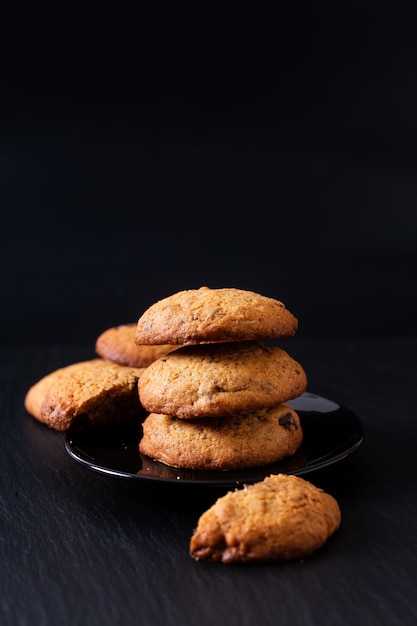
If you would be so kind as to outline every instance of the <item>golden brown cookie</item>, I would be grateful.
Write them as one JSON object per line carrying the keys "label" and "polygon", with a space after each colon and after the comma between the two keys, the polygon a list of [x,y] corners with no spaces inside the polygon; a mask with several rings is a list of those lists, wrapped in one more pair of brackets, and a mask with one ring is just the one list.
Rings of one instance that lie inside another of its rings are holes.
{"label": "golden brown cookie", "polygon": [[165,414],[187,419],[194,418],[245,414],[266,408],[270,408],[300,395],[305,391],[307,384],[306,375],[301,365],[280,348],[275,346],[267,346],[257,341],[239,342],[183,346],[152,363],[143,373],[138,384],[141,403],[147,411]]}
{"label": "golden brown cookie", "polygon": [[28,413],[29,413],[39,421],[43,421],[41,416],[40,409],[47,391],[53,382],[58,380],[62,377],[67,376],[72,370],[76,370],[85,366],[84,363],[91,363],[91,361],[85,361],[71,364],[50,372],[35,383],[28,390],[24,399],[24,405]]}
{"label": "golden brown cookie", "polygon": [[296,412],[284,403],[274,408],[246,415],[188,420],[179,419],[168,415],[150,413],[143,423],[143,437],[139,445],[140,452],[158,461],[170,466],[198,470],[236,470],[266,465],[280,460],[295,453],[302,441],[302,431],[299,418]]}
{"label": "golden brown cookie", "polygon": [[176,293],[155,303],[142,314],[137,323],[135,341],[138,345],[149,344],[190,344],[210,342],[225,342],[259,339],[275,339],[281,337],[293,336],[298,328],[298,321],[281,301],[250,291],[233,288],[210,289],[208,286]]}
{"label": "golden brown cookie", "polygon": [[68,366],[50,374],[39,382],[28,392],[25,404],[28,411],[38,420],[59,431],[64,431],[80,426],[123,422],[140,413],[142,408],[138,397],[137,382],[144,369],[123,366],[100,359],[93,359]]}
{"label": "golden brown cookie", "polygon": [[137,345],[134,340],[136,329],[136,324],[131,323],[112,327],[106,330],[97,338],[95,348],[96,353],[104,359],[123,365],[134,367],[146,367],[156,359],[166,354],[177,347],[168,345]]}
{"label": "golden brown cookie", "polygon": [[338,503],[332,496],[300,477],[283,474],[269,476],[261,482],[227,494],[216,501],[213,506],[202,514],[190,542],[190,554],[193,558],[230,564],[280,561],[305,557],[323,546],[329,537],[339,528],[341,521],[341,513]]}

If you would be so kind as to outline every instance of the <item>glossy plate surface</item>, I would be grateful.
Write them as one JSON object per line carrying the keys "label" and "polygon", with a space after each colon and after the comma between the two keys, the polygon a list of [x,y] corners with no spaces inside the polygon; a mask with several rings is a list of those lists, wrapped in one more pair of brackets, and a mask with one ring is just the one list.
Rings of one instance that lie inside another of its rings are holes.
{"label": "glossy plate surface", "polygon": [[279,462],[265,466],[235,471],[212,471],[177,469],[155,461],[139,453],[138,445],[141,435],[141,424],[94,428],[64,434],[65,449],[71,457],[91,470],[107,475],[150,484],[154,483],[215,486],[228,488],[260,481],[272,473],[283,473],[301,475],[327,466],[344,458],[357,449],[363,439],[362,425],[357,417],[348,409],[327,398],[306,392],[299,398],[288,403],[298,412],[303,430],[303,443],[299,450],[292,456]]}

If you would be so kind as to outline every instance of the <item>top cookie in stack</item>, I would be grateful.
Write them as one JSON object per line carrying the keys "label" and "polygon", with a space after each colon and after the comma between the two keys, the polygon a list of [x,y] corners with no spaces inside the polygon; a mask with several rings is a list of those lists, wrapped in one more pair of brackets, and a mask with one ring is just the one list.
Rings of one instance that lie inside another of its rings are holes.
{"label": "top cookie in stack", "polygon": [[145,369],[138,383],[140,403],[150,413],[143,424],[143,437],[139,446],[142,453],[168,465],[198,469],[236,469],[272,463],[294,453],[302,442],[302,433],[298,414],[285,403],[303,393],[308,383],[303,368],[280,347],[263,344],[262,340],[293,336],[298,328],[297,320],[282,302],[253,292],[233,288],[211,289],[202,286],[200,289],[182,291],[157,302],[144,312],[138,321],[135,336],[136,345],[168,344],[181,346],[155,361]]}
{"label": "top cookie in stack", "polygon": [[253,292],[234,288],[211,289],[206,286],[199,289],[181,291],[155,303],[142,314],[138,321],[134,340],[137,345],[179,344],[184,345],[219,342],[241,341],[263,339],[274,339],[293,336],[298,328],[298,321],[282,302]]}

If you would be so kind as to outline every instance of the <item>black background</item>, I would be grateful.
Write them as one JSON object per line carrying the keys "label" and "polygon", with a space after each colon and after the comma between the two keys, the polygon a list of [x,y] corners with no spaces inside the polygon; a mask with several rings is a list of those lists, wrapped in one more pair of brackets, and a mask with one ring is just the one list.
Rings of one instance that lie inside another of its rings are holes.
{"label": "black background", "polygon": [[365,2],[313,3],[128,3],[62,2],[50,4],[1,4],[1,135],[0,174],[2,301],[0,336],[2,343],[89,342],[108,326],[135,320],[149,304],[176,291],[203,285],[241,287],[282,299],[299,319],[301,335],[413,335],[416,312],[416,231],[417,47],[412,12]]}

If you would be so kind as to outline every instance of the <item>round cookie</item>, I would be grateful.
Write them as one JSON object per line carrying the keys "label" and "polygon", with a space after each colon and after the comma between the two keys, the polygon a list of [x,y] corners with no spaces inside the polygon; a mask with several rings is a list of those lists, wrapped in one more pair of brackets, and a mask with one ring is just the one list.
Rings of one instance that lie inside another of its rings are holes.
{"label": "round cookie", "polygon": [[143,437],[139,444],[140,452],[158,461],[170,466],[198,470],[236,470],[266,465],[280,460],[295,453],[302,442],[302,431],[298,414],[284,403],[274,408],[246,415],[188,420],[183,420],[167,415],[150,413],[143,423]]}
{"label": "round cookie", "polygon": [[207,287],[181,291],[155,303],[142,314],[137,323],[135,341],[138,345],[171,344],[181,344],[185,345],[198,343],[242,341],[258,339],[273,339],[292,336],[296,333],[298,326],[297,320],[281,301],[250,291],[232,288],[211,289]]}
{"label": "round cookie", "polygon": [[137,382],[144,369],[123,366],[100,359],[95,359],[73,365],[53,379],[47,390],[40,406],[38,420],[59,431],[64,431],[85,426],[92,426],[100,424],[117,423],[125,422],[141,412],[142,408],[138,396]]}
{"label": "round cookie", "polygon": [[256,341],[183,346],[152,363],[143,373],[138,384],[140,402],[147,411],[170,415],[185,419],[245,414],[272,407],[299,396],[305,391],[307,384],[306,375],[301,365],[280,348],[275,346],[268,346]]}
{"label": "round cookie", "polygon": [[53,371],[44,376],[30,387],[25,396],[24,401],[24,405],[27,412],[40,421],[43,421],[40,410],[43,401],[48,390],[52,383],[70,374],[72,370],[78,371],[80,368],[93,366],[95,359],[91,361],[86,361],[73,363]]}
{"label": "round cookie", "polygon": [[166,345],[137,345],[134,340],[136,329],[136,324],[125,324],[110,328],[104,331],[96,340],[95,349],[96,353],[102,358],[118,364],[134,367],[146,367],[155,360],[176,348],[176,346]]}
{"label": "round cookie", "polygon": [[190,542],[190,556],[198,560],[206,560],[228,564],[281,561],[305,557],[323,546],[329,537],[339,528],[341,521],[341,513],[338,503],[332,496],[300,477],[282,474],[268,476],[263,481],[236,491],[230,492],[220,498],[207,510],[201,516]]}

